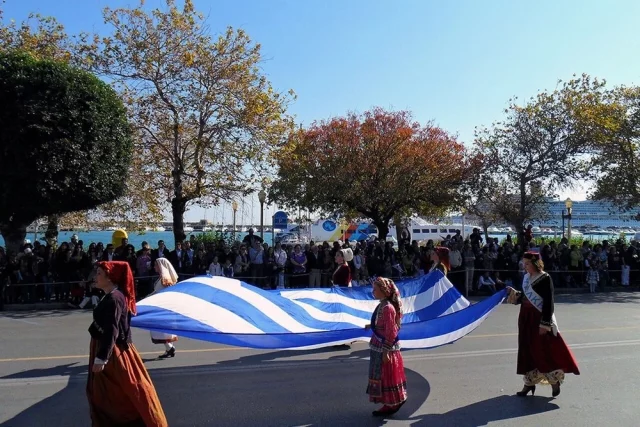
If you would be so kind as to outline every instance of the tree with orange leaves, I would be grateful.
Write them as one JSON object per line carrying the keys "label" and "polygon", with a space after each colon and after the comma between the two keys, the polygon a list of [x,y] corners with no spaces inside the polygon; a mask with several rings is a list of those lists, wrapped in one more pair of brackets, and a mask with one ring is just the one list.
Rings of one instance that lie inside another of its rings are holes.
{"label": "tree with orange leaves", "polygon": [[392,111],[376,108],[359,115],[354,113],[313,124],[307,129],[301,129],[292,136],[278,162],[279,173],[270,190],[269,196],[272,201],[288,207],[300,206],[324,212],[341,212],[351,216],[363,216],[371,219],[378,229],[380,238],[386,238],[392,219],[405,218],[413,214],[436,216],[457,205],[460,186],[468,176],[469,164],[464,146],[452,135],[430,123],[424,126],[417,123],[407,111]]}

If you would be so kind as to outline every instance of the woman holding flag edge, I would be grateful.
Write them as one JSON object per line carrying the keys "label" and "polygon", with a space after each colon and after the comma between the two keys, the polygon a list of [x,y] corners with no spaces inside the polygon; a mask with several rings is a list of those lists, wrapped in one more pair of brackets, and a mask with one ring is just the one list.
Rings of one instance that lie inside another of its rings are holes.
{"label": "woman holding flag edge", "polygon": [[539,254],[532,252],[526,252],[523,257],[524,266],[527,274],[523,277],[523,291],[517,291],[507,286],[508,302],[521,305],[518,321],[518,354],[517,373],[523,376],[525,387],[516,395],[524,397],[529,393],[535,394],[536,384],[550,384],[552,388],[552,397],[560,395],[560,387],[564,380],[566,373],[580,374],[576,361],[571,351],[559,333],[554,312],[553,284],[551,278],[544,270],[544,265]]}

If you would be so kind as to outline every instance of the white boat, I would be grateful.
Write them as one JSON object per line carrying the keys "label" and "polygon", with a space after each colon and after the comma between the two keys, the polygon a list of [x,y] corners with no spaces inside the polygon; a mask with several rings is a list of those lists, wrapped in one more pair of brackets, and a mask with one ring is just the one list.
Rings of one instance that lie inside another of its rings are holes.
{"label": "white boat", "polygon": [[157,226],[145,227],[146,232],[147,231],[156,232],[162,232],[166,231],[165,227],[159,225],[155,225]]}
{"label": "white boat", "polygon": [[205,232],[212,232],[213,230],[213,228],[208,226],[204,226],[206,227],[203,227],[202,231]]}
{"label": "white boat", "polygon": [[310,242],[307,237],[302,235],[298,237],[298,234],[290,233],[286,233],[279,235],[276,241],[284,245],[295,245],[297,244],[304,245]]}
{"label": "white boat", "polygon": [[190,226],[184,226],[183,230],[184,230],[185,233],[192,232],[194,231],[194,228]]}

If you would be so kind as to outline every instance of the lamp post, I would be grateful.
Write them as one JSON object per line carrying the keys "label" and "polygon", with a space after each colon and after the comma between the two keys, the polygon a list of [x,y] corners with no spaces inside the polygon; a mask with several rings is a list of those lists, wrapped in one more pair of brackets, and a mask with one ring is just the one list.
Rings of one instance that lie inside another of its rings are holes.
{"label": "lamp post", "polygon": [[570,198],[566,198],[565,205],[567,212],[566,216],[567,220],[567,236],[568,240],[571,240],[571,226],[572,210],[572,206],[573,202]]}
{"label": "lamp post", "polygon": [[262,239],[264,240],[264,204],[266,200],[266,192],[262,188],[258,194],[258,198],[260,202],[260,234]]}
{"label": "lamp post", "polygon": [[232,238],[233,242],[235,242],[236,230],[236,215],[238,208],[238,203],[234,200],[233,202],[232,200],[233,219],[233,227]]}

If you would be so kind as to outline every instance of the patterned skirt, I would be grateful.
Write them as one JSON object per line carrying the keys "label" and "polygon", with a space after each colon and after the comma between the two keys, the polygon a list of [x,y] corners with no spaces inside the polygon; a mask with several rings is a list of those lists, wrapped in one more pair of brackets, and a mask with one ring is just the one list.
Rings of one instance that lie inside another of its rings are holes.
{"label": "patterned skirt", "polygon": [[390,360],[387,364],[383,362],[383,355],[381,352],[370,350],[369,376],[369,380],[366,392],[369,394],[369,401],[376,403],[380,403],[391,406],[400,404],[407,399],[407,390],[403,359],[400,351],[393,351],[389,352]]}
{"label": "patterned skirt", "polygon": [[550,333],[543,335],[539,335],[539,329],[541,313],[526,300],[521,306],[519,318],[518,353],[517,374],[524,376],[525,385],[562,383],[566,374],[570,373],[576,375],[580,374],[574,355],[563,339],[560,333],[555,336]]}
{"label": "patterned skirt", "polygon": [[98,347],[98,341],[91,339],[90,352],[89,371],[86,390],[88,399],[93,427],[115,427],[119,426],[134,427],[168,427],[167,421],[153,384],[139,354],[133,344],[129,344],[128,348],[122,348],[116,345],[103,371],[96,373],[92,372],[93,363]]}

